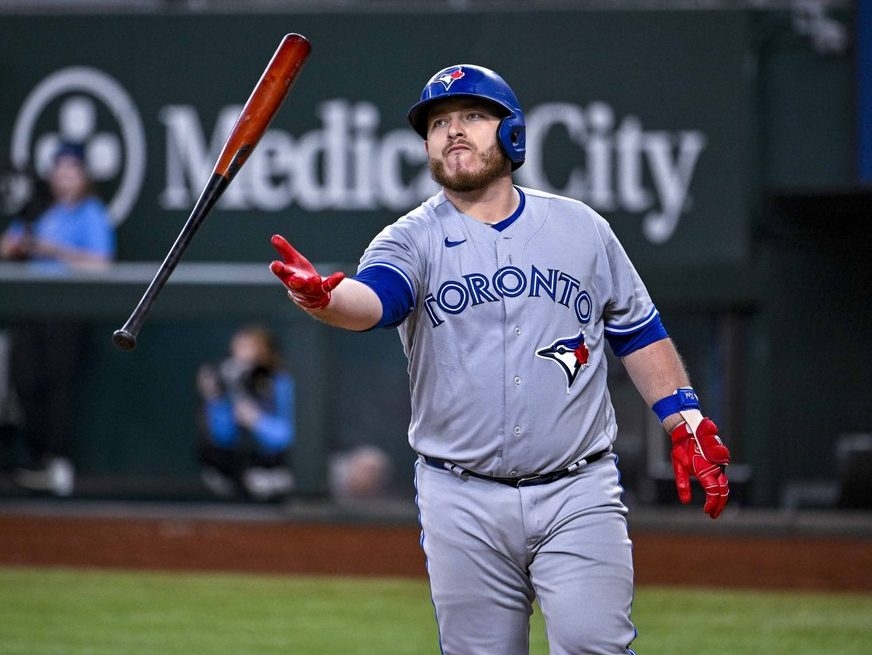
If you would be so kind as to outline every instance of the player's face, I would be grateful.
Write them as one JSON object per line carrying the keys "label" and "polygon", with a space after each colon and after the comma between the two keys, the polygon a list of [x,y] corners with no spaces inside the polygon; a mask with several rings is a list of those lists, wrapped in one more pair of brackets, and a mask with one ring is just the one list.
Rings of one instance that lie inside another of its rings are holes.
{"label": "player's face", "polygon": [[472,99],[452,99],[438,104],[430,111],[426,144],[430,170],[435,181],[447,189],[458,192],[471,191],[483,188],[502,176],[510,173],[510,164],[497,143],[496,131],[501,119],[489,104]]}

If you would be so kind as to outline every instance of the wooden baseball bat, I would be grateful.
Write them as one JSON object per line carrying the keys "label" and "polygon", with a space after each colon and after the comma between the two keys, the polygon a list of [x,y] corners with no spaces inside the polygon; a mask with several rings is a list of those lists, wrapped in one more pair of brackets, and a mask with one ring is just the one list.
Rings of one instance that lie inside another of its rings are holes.
{"label": "wooden baseball bat", "polygon": [[133,350],[136,346],[138,334],[150,309],[204,220],[253,151],[285,98],[292,84],[309,55],[311,46],[308,40],[301,35],[292,33],[284,37],[253,90],[224,145],[210,177],[181,231],[145,292],[124,325],[113,333],[113,344],[121,350]]}

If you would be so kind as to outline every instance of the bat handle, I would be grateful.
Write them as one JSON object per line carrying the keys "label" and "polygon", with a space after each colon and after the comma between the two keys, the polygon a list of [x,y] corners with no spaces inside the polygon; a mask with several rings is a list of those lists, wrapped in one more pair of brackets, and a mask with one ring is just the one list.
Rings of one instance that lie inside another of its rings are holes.
{"label": "bat handle", "polygon": [[137,341],[137,335],[126,325],[113,333],[112,339],[113,343],[118,349],[127,351],[135,349]]}
{"label": "bat handle", "polygon": [[142,297],[123,326],[114,332],[112,338],[113,343],[118,349],[128,351],[136,347],[138,334],[149,311],[188,247],[200,225],[223,193],[230,181],[224,176],[214,173],[208,182],[183,228]]}
{"label": "bat handle", "polygon": [[120,350],[129,351],[135,349],[137,342],[137,337],[148,313],[156,298],[168,279],[178,260],[173,251],[169,259],[164,261],[142,297],[123,326],[112,334],[112,342]]}

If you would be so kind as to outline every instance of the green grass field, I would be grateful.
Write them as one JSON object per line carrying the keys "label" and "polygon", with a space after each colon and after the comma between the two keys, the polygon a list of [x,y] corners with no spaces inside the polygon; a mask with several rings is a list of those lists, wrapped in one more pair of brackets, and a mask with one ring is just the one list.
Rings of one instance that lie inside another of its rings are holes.
{"label": "green grass field", "polygon": [[[0,651],[6,655],[190,655],[194,654],[227,655],[363,655],[438,654],[433,612],[424,580],[264,576],[229,574],[125,572],[93,570],[0,568]],[[640,655],[831,655],[865,653],[872,643],[872,595],[734,591],[645,587],[638,589],[633,615],[640,634],[633,646]],[[548,653],[540,614],[534,614],[531,654]]]}

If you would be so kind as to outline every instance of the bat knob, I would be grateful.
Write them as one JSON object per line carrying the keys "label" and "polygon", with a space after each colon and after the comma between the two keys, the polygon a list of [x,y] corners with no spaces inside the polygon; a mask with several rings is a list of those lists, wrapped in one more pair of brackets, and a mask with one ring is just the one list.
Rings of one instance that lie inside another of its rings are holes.
{"label": "bat knob", "polygon": [[133,350],[136,346],[136,336],[123,328],[115,331],[112,338],[113,343],[118,349],[126,351]]}

